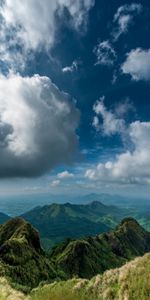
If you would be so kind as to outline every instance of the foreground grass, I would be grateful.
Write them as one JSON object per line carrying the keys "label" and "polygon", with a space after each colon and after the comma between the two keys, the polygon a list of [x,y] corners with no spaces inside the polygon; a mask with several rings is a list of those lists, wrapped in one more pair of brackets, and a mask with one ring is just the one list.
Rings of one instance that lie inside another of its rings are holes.
{"label": "foreground grass", "polygon": [[107,271],[102,275],[98,275],[90,280],[82,279],[73,279],[66,281],[55,282],[51,284],[47,284],[43,286],[39,287],[35,289],[27,296],[22,293],[15,290],[9,285],[6,279],[2,278],[0,280],[0,300],[90,300],[88,299],[97,300],[149,300],[150,298],[150,252],[142,257],[137,258],[130,262],[125,264],[123,267]]}
{"label": "foreground grass", "polygon": [[28,300],[28,297],[27,297],[22,293],[13,289],[5,278],[0,278],[0,300]]}
{"label": "foreground grass", "polygon": [[111,270],[106,272],[102,275],[98,275],[91,280],[78,279],[74,279],[64,282],[57,282],[50,285],[46,285],[31,292],[31,300],[89,300],[89,299],[96,300],[150,300],[150,284],[149,286],[150,278],[150,254],[146,254],[145,256],[136,259],[120,268]]}

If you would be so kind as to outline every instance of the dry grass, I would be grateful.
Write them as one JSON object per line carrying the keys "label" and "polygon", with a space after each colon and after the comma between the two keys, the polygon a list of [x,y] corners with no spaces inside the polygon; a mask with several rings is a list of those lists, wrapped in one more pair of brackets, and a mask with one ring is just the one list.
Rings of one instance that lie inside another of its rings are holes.
{"label": "dry grass", "polygon": [[5,278],[0,278],[0,300],[26,300],[29,298],[27,297],[22,293],[13,289]]}

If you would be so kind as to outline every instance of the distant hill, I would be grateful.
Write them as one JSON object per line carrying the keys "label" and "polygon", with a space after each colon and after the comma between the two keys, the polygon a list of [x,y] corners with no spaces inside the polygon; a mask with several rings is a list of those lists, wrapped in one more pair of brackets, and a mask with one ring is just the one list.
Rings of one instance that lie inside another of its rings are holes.
{"label": "distant hill", "polygon": [[146,211],[148,212],[136,213],[135,212],[135,216],[136,218],[143,227],[149,231],[150,231],[150,211]]}
{"label": "distant hill", "polygon": [[82,279],[74,279],[66,281],[61,281],[54,284],[51,284],[40,287],[32,292],[30,300],[42,300],[55,299],[60,300],[64,299],[73,300],[85,300],[89,299],[96,300],[150,300],[149,270],[150,272],[150,252],[142,257],[139,257],[119,268],[110,270],[101,275],[98,275],[90,280]]}
{"label": "distant hill", "polygon": [[0,212],[0,224],[2,224],[9,220],[11,218],[9,216],[5,214]]}
{"label": "distant hill", "polygon": [[39,230],[41,238],[43,245],[47,248],[54,245],[59,242],[64,240],[67,238],[78,238],[91,235],[95,235],[104,232],[108,231],[116,225],[127,213],[125,210],[118,208],[114,206],[107,206],[97,201],[84,205],[79,205],[67,203],[65,204],[53,204],[35,208],[26,213],[20,216],[29,222]]}
{"label": "distant hill", "polygon": [[133,218],[128,218],[123,220],[119,226],[113,231],[99,235],[95,237],[90,237],[83,239],[71,241],[67,241],[57,246],[51,251],[50,258],[55,264],[56,268],[60,269],[69,277],[67,278],[77,276],[83,278],[90,278],[95,275],[103,272],[108,269],[118,267],[122,265],[127,261],[132,259],[137,256],[142,255],[145,253],[150,251],[150,233],[144,230]]}
{"label": "distant hill", "polygon": [[44,252],[41,247],[38,232],[28,223],[20,218],[15,218],[0,226],[0,276],[4,275],[10,277],[15,282],[22,285],[33,287],[38,285],[40,281],[45,280],[56,277],[56,274]]}

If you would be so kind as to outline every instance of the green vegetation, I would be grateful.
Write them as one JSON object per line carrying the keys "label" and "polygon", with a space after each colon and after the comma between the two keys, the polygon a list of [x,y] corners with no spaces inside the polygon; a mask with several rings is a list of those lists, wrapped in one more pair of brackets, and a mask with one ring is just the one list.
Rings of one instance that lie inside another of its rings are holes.
{"label": "green vegetation", "polygon": [[21,285],[27,286],[31,288],[38,285],[40,281],[52,279],[57,276],[49,260],[43,250],[41,249],[39,237],[38,233],[31,225],[20,218],[16,218],[9,221],[0,227],[0,276],[7,276],[11,278],[15,282]]}
{"label": "green vegetation", "polygon": [[50,258],[53,262],[57,270],[61,270],[68,278],[76,276],[83,278],[90,278],[95,275],[103,272],[108,269],[118,267],[122,265],[127,261],[132,259],[137,256],[143,255],[146,252],[150,251],[150,233],[146,232],[133,218],[128,218],[123,220],[121,224],[113,231],[99,235],[95,237],[88,237],[84,239],[69,241],[71,240],[66,241],[58,246],[54,247],[50,253]]}
{"label": "green vegetation", "polygon": [[56,282],[50,285],[46,285],[35,290],[31,294],[31,300],[70,300],[90,300],[88,299],[97,300],[126,300],[124,299],[133,300],[150,300],[150,285],[148,284],[150,280],[150,253],[142,257],[136,259],[126,264],[120,268],[107,271],[102,275],[98,275],[90,280],[80,279],[74,279],[66,281]]}
{"label": "green vegetation", "polygon": [[0,300],[67,300],[114,300],[150,300],[150,285],[148,284],[150,280],[150,252],[142,257],[139,257],[132,261],[126,264],[120,268],[110,270],[103,273],[102,275],[98,275],[90,280],[84,279],[73,279],[66,281],[61,281],[39,286],[39,287],[31,291],[31,293],[27,295],[13,289],[5,278],[0,278]]}
{"label": "green vegetation", "polygon": [[148,284],[150,277],[150,253],[142,257],[128,263],[127,262],[135,257],[150,251],[150,233],[146,232],[133,218],[125,218],[117,228],[110,232],[101,234],[94,237],[88,237],[83,239],[73,240],[68,240],[53,248],[48,256],[41,248],[38,232],[28,223],[20,218],[15,218],[0,226],[0,300],[90,300],[118,300],[148,300],[150,296],[150,289]]}
{"label": "green vegetation", "polygon": [[[132,217],[136,219],[146,230],[150,230],[150,215],[149,210],[143,209],[137,206],[136,208],[131,207],[125,208],[118,207],[111,205],[107,206],[98,201],[101,197],[97,195],[89,195],[89,198],[83,200],[86,202],[88,199],[90,201],[95,199],[96,200],[88,204],[69,204],[71,203],[61,204],[56,204],[46,205],[42,207],[37,207],[28,212],[23,214],[21,217],[30,222],[33,226],[39,230],[41,243],[44,249],[47,250],[51,249],[54,246],[67,239],[68,237],[72,239],[81,238],[88,236],[94,236],[101,233],[106,232],[116,227],[124,217]],[[6,222],[10,218],[6,215],[0,213],[0,224]]]}
{"label": "green vegetation", "polygon": [[106,206],[99,202],[95,201],[91,203],[86,205],[76,205],[68,203],[64,204],[57,204],[47,205],[43,207],[38,207],[22,215],[23,218],[29,222],[39,230],[43,247],[47,249],[55,245],[69,237],[70,238],[79,238],[87,236],[94,236],[100,233],[109,231],[111,228],[115,227],[128,212],[124,210],[118,208],[114,206]]}
{"label": "green vegetation", "polygon": [[76,277],[85,278],[89,279],[98,274],[112,268],[119,267],[135,257],[144,254],[150,250],[150,233],[146,232],[134,219],[130,218],[124,219],[116,229],[110,232],[101,234],[94,237],[88,237],[83,239],[71,240],[69,239],[59,245],[54,247],[49,254],[46,254],[40,246],[40,241],[38,232],[28,223],[24,220],[20,218],[15,218],[0,226],[0,276],[9,278],[13,287],[26,293],[31,289],[38,286],[42,282],[50,283],[54,281],[70,279]]}

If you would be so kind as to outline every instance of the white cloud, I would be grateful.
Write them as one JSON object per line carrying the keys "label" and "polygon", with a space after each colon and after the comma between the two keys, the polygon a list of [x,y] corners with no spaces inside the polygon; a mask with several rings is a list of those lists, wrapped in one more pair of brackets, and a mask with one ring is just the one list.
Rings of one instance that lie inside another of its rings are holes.
{"label": "white cloud", "polygon": [[107,110],[104,104],[104,96],[94,105],[94,109],[97,118],[101,117],[103,122],[102,124],[96,120],[95,127],[105,135],[110,136],[115,134],[119,134],[123,142],[126,146],[124,151],[120,154],[116,156],[113,160],[108,160],[105,162],[100,163],[92,167],[87,169],[85,173],[85,177],[91,180],[102,182],[118,183],[125,184],[134,184],[138,183],[147,184],[150,182],[150,155],[149,157],[150,149],[150,122],[143,122],[137,121],[133,122],[128,125],[125,121],[124,117],[129,110],[134,110],[133,106],[128,99],[116,107],[115,107],[113,112]]}
{"label": "white cloud", "polygon": [[118,8],[118,9],[115,15],[114,14],[114,19],[113,21],[116,25],[116,27],[114,31],[113,32],[114,39],[117,40],[120,36],[122,34],[127,32],[130,24],[131,24],[135,15],[139,14],[142,10],[142,5],[138,3],[134,3],[130,4],[126,4]]}
{"label": "white cloud", "polygon": [[127,184],[132,184],[141,183],[148,184],[150,181],[150,154],[149,156],[150,150],[150,122],[145,122],[135,121],[130,124],[128,130],[129,137],[131,141],[134,150],[132,152],[130,149],[126,151],[119,155],[117,155],[115,161],[108,161],[104,163],[100,163],[94,167],[86,171],[85,177],[91,180],[98,180],[101,182],[107,182]]}
{"label": "white cloud", "polygon": [[69,172],[67,171],[68,170],[64,171],[60,173],[58,173],[57,177],[60,179],[69,179],[74,177],[74,174]]}
{"label": "white cloud", "polygon": [[97,60],[95,64],[96,65],[105,65],[109,66],[113,65],[115,60],[116,60],[116,53],[114,49],[108,40],[98,43],[98,45],[94,48],[93,52],[94,52],[97,58]]}
{"label": "white cloud", "polygon": [[[118,118],[116,114],[112,112],[107,110],[104,104],[104,97],[100,98],[100,101],[98,101],[94,104],[93,109],[96,115],[94,118],[93,122],[93,126],[97,129],[95,130],[100,130],[102,131],[104,135],[112,135],[118,133],[124,133],[125,129],[125,122],[123,119],[119,118]],[[99,117],[101,117],[103,121],[103,124],[100,124],[98,116]]]}
{"label": "white cloud", "polygon": [[56,187],[60,185],[60,180],[53,180],[51,184],[52,187]]}
{"label": "white cloud", "polygon": [[[50,49],[53,45],[55,40],[55,36],[57,28],[56,19],[56,15],[57,13],[60,17],[64,17],[64,11],[67,10],[71,18],[72,24],[76,30],[81,30],[81,25],[82,27],[86,26],[88,14],[89,11],[94,4],[95,0],[78,0],[74,1],[70,0],[28,0],[24,1],[16,0],[3,0],[0,5],[0,10],[1,24],[0,29],[1,33],[0,40],[0,58],[11,65],[11,69],[13,67],[19,66],[18,58],[23,68],[26,59],[31,51],[40,51],[41,48],[46,50]],[[17,55],[17,57],[15,60],[15,55]]]}
{"label": "white cloud", "polygon": [[75,62],[74,60],[70,66],[66,66],[62,68],[62,72],[65,73],[73,73],[73,72],[78,70],[78,65],[79,67],[80,61],[79,63],[76,59]]}
{"label": "white cloud", "polygon": [[95,131],[99,131],[101,129],[99,121],[99,118],[96,116],[95,115],[93,119],[92,126],[97,130]]}
{"label": "white cloud", "polygon": [[20,75],[10,74],[6,77],[1,75],[0,78],[0,159],[0,177],[15,176],[37,176],[49,170],[59,163],[66,163],[71,161],[73,154],[78,143],[78,138],[75,132],[78,125],[79,117],[79,112],[71,102],[68,95],[62,92],[53,84],[49,78],[36,75],[32,77],[21,77]]}
{"label": "white cloud", "polygon": [[138,49],[132,50],[127,55],[126,61],[122,64],[121,68],[123,73],[126,74],[130,74],[132,78],[132,79],[137,81],[139,80],[143,80],[147,81],[150,80],[150,49],[144,50],[140,48],[136,48]]}

